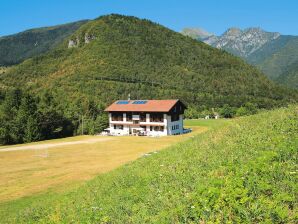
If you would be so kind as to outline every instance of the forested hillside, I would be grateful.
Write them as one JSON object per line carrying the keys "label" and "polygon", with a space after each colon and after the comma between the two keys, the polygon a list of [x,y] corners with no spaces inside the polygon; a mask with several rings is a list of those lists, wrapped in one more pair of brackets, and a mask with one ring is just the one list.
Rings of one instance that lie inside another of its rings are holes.
{"label": "forested hillside", "polygon": [[54,48],[64,40],[68,36],[74,32],[82,25],[87,22],[87,20],[56,26],[40,28],[28,30],[13,35],[0,37],[0,66],[8,66],[20,63],[26,59],[42,54],[49,50]]}
{"label": "forested hillside", "polygon": [[89,22],[82,26],[55,49],[43,55],[27,60],[21,64],[10,69],[0,76],[1,86],[5,91],[9,88],[20,88],[40,98],[45,95],[50,95],[55,101],[54,108],[74,124],[74,134],[79,127],[79,117],[83,115],[87,119],[86,128],[86,133],[91,133],[99,118],[94,117],[94,108],[102,108],[113,101],[119,99],[126,99],[129,93],[132,99],[158,99],[179,98],[195,111],[222,107],[226,104],[237,108],[246,103],[252,103],[259,108],[270,108],[297,101],[297,92],[282,88],[273,83],[254,67],[224,51],[216,49],[154,23],[146,20],[118,15],[108,15]]}

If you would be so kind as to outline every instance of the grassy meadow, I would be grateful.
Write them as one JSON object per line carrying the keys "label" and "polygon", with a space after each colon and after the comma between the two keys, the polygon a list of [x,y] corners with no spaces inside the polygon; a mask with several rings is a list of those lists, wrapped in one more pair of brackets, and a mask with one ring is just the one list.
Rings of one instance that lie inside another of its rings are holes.
{"label": "grassy meadow", "polygon": [[[28,197],[2,204],[1,220],[7,223],[297,223],[298,217],[297,194],[298,180],[297,175],[298,121],[297,106],[293,106],[287,109],[281,109],[235,120],[189,139],[185,142],[173,145],[162,151],[145,156],[105,174],[100,175],[77,188],[62,194],[43,194],[38,196]],[[206,127],[212,125],[208,121],[192,120],[186,124],[204,122]]]}
{"label": "grassy meadow", "polygon": [[[44,192],[49,191],[57,192],[64,191],[77,186],[101,173],[107,172],[115,168],[140,157],[149,152],[160,150],[178,142],[185,140],[194,135],[198,134],[207,130],[207,127],[203,125],[199,127],[197,126],[193,127],[193,132],[185,135],[156,138],[127,136],[119,137],[93,136],[81,136],[51,140],[32,143],[8,146],[0,146],[0,203],[17,199],[22,197]],[[28,150],[9,151],[5,152],[1,150],[6,149],[19,149],[19,147]],[[74,143],[71,145],[58,145],[62,143]],[[33,149],[37,146],[46,146],[43,148]],[[226,122],[222,120],[216,123],[220,124]],[[90,142],[90,144],[84,144],[81,142]]]}

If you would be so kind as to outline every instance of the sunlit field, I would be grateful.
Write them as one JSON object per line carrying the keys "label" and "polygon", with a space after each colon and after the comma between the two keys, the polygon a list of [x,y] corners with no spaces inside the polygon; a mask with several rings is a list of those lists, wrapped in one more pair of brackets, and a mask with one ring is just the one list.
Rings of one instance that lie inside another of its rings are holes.
{"label": "sunlit field", "polygon": [[[0,220],[6,223],[194,223],[297,223],[297,205],[296,201],[297,177],[297,106],[232,120],[192,120],[184,123],[189,124],[205,125],[202,127],[193,127],[195,131],[187,135],[166,137],[157,139],[138,137],[116,137],[109,141],[93,143],[94,148],[86,144],[76,149],[61,148],[54,154],[49,153],[49,160],[53,154],[52,163],[45,166],[32,166],[31,176],[32,182],[39,183],[46,183],[52,180],[59,180],[59,173],[63,180],[61,185],[56,185],[51,192],[48,187],[43,187],[42,193],[0,203]],[[23,181],[20,176],[12,178],[17,185]],[[27,164],[19,162],[19,167],[23,167]],[[95,152],[102,151],[102,157]],[[129,163],[133,158],[141,158]],[[166,149],[157,151],[167,146],[171,146]],[[89,138],[85,135],[80,140]],[[19,173],[26,173],[24,168]],[[114,168],[111,172],[102,173]],[[36,175],[40,174],[40,182]],[[57,193],[61,189],[66,191]]]}
{"label": "sunlit field", "polygon": [[[103,136],[82,136],[60,139],[39,142],[27,144],[0,147],[0,201],[3,202],[18,198],[48,191],[63,191],[75,187],[101,173],[106,172],[145,155],[149,152],[157,151],[179,142],[183,141],[208,129],[204,120],[202,124],[197,120],[195,121],[186,121],[186,125],[197,125],[192,127],[193,132],[185,135],[161,137],[160,138],[127,136],[123,137]],[[209,120],[207,124],[217,122],[217,125],[225,121],[213,121]],[[20,149],[17,147],[21,147],[26,150],[8,151],[3,151]]]}

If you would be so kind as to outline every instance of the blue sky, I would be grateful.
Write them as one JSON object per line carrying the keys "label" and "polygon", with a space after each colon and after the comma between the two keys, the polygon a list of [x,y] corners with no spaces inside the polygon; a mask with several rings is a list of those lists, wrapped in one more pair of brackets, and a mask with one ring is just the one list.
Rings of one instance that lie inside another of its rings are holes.
{"label": "blue sky", "polygon": [[85,19],[92,19],[104,14],[117,13],[127,15],[131,15],[152,20],[179,32],[183,27],[201,27],[208,31],[216,34],[220,34],[230,27],[238,27],[243,28],[252,27],[260,27],[269,31],[277,31],[285,34],[298,35],[298,0],[46,0],[0,0],[0,36],[11,34],[32,28],[55,25]]}

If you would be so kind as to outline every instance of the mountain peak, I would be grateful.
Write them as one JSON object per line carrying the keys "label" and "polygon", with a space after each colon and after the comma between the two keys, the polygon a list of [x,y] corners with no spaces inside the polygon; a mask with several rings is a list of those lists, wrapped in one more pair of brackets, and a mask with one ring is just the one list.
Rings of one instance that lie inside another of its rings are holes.
{"label": "mountain peak", "polygon": [[181,32],[181,33],[194,39],[197,39],[202,40],[211,36],[214,36],[214,34],[210,33],[207,31],[201,28],[197,28],[199,27],[195,28],[184,28]]}
{"label": "mountain peak", "polygon": [[203,41],[206,43],[215,47],[225,49],[236,55],[246,58],[247,57],[260,48],[265,44],[279,37],[281,34],[274,32],[269,32],[265,31],[259,27],[252,27],[241,30],[241,29],[234,27],[227,29],[221,36],[214,38],[209,38]]}
{"label": "mountain peak", "polygon": [[222,37],[223,36],[237,36],[241,35],[242,31],[242,30],[236,27],[232,27],[228,29],[223,33]]}

